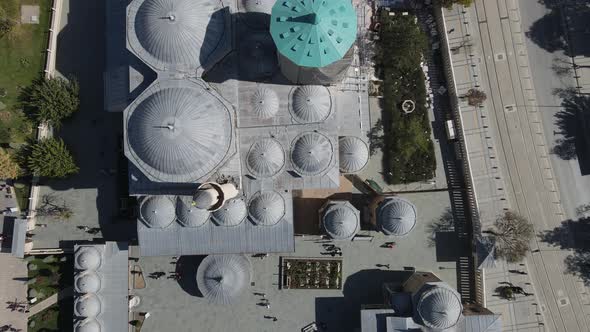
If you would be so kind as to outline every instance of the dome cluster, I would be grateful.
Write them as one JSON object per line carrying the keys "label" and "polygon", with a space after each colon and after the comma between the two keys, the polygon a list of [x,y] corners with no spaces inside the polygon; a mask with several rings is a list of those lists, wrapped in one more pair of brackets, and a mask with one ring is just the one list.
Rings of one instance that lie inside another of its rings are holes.
{"label": "dome cluster", "polygon": [[74,305],[74,315],[79,318],[74,327],[74,331],[79,332],[97,332],[101,331],[101,326],[97,319],[101,312],[102,303],[98,294],[101,289],[101,279],[99,271],[102,261],[102,254],[97,248],[89,246],[81,246],[75,254],[74,264],[76,269],[74,280],[74,290],[79,294],[76,298]]}

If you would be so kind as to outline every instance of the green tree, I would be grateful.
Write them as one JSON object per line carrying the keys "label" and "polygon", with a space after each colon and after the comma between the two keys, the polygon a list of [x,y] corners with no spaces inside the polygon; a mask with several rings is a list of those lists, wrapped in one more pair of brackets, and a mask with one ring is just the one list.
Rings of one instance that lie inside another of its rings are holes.
{"label": "green tree", "polygon": [[510,263],[521,262],[524,258],[529,248],[529,244],[534,235],[534,229],[532,224],[522,216],[512,211],[508,211],[496,220],[492,229],[485,231],[485,233],[491,234],[491,237],[494,242],[496,257],[505,259]]}
{"label": "green tree", "polygon": [[468,7],[473,3],[473,0],[440,0],[440,2],[441,6],[442,6],[449,9],[454,5],[456,4]]}
{"label": "green tree", "polygon": [[43,78],[35,81],[29,88],[24,91],[23,100],[24,104],[30,108],[34,119],[40,123],[46,123],[54,127],[59,127],[64,119],[70,116],[79,109],[79,86],[75,79],[66,80],[62,78],[55,78],[47,79]]}
{"label": "green tree", "polygon": [[78,173],[79,169],[76,165],[74,160],[62,139],[49,138],[48,139],[44,139],[33,145],[28,150],[26,161],[27,168],[32,172],[44,177],[63,178]]}

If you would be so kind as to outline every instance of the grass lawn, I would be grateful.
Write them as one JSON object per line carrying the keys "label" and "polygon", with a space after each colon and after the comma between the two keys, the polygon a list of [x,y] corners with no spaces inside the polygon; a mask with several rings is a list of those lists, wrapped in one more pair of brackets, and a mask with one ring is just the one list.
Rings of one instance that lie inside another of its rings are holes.
{"label": "grass lawn", "polygon": [[[426,93],[425,78],[421,68],[421,59],[428,46],[427,38],[415,21],[412,15],[403,16],[401,15],[389,16],[387,11],[382,11],[380,17],[381,25],[380,36],[376,58],[377,68],[383,81],[382,88],[384,110],[382,116],[384,134],[383,143],[383,163],[386,181],[391,184],[407,183],[427,180],[433,178],[436,167],[436,161],[434,153],[434,145],[431,138],[431,130],[426,101]],[[407,114],[402,111],[401,106],[406,99],[415,102],[415,108],[413,112]]]}
{"label": "grass lawn", "polygon": [[[52,255],[50,256],[29,256],[33,258],[27,258],[28,262],[28,275],[29,279],[35,278],[35,281],[29,284],[28,288],[36,291],[37,303],[48,297],[58,292],[58,290],[67,288],[73,285],[73,264],[70,256],[66,255],[60,256]],[[59,261],[63,257],[67,257],[67,261]],[[48,261],[49,257],[53,257],[53,261]]]}
{"label": "grass lawn", "polygon": [[0,10],[20,22],[20,4],[40,5],[40,11],[39,24],[29,24],[23,25],[17,24],[11,32],[0,38],[0,89],[6,89],[6,97],[0,97],[0,102],[6,106],[0,112],[0,143],[21,143],[33,135],[30,123],[19,108],[18,97],[20,89],[29,85],[35,79],[41,76],[44,69],[48,39],[48,32],[50,16],[51,0],[1,0],[0,5]]}

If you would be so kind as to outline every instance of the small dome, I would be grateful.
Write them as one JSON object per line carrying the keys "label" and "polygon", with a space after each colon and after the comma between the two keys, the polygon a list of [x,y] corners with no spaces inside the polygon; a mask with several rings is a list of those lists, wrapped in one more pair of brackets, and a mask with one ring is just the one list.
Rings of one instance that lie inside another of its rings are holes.
{"label": "small dome", "polygon": [[250,105],[252,109],[253,113],[261,119],[265,119],[272,118],[278,112],[279,106],[279,99],[277,94],[275,91],[268,88],[260,87],[252,94],[250,101]]}
{"label": "small dome", "polygon": [[98,249],[91,247],[80,247],[75,257],[75,261],[77,269],[86,270],[95,270],[100,267],[101,263],[101,255]]}
{"label": "small dome", "polygon": [[462,306],[460,297],[458,293],[447,286],[438,286],[438,285],[425,291],[420,297],[417,307],[417,311],[425,326],[434,329],[438,329],[442,330],[450,328],[456,325],[460,318],[462,311]]}
{"label": "small dome", "polygon": [[140,208],[140,216],[147,226],[151,228],[165,228],[171,224],[175,219],[175,208],[173,203],[167,196],[148,196],[142,200]]}
{"label": "small dome", "polygon": [[100,332],[101,330],[101,325],[94,319],[86,319],[77,323],[76,324],[74,330],[76,332]]}
{"label": "small dome", "polygon": [[133,2],[130,6],[130,12],[128,26],[132,31],[129,35],[131,48],[140,58],[159,69],[165,70],[172,66],[178,66],[185,69],[196,69],[211,56],[218,47],[225,32],[225,19],[222,10],[223,6],[221,1],[212,0],[204,1],[180,0],[143,0]]}
{"label": "small dome", "polygon": [[186,227],[197,227],[201,226],[206,223],[210,216],[210,212],[206,210],[193,206],[193,202],[192,197],[188,196],[178,196],[176,204],[176,213],[179,223]]}
{"label": "small dome", "polygon": [[309,176],[318,175],[327,169],[333,157],[333,147],[331,142],[325,135],[315,132],[306,132],[297,137],[294,141],[291,153],[291,160],[296,171],[300,174]]}
{"label": "small dome", "polygon": [[365,167],[369,159],[369,150],[367,144],[357,137],[351,136],[339,138],[339,156],[340,170],[345,173],[354,173],[359,171]]}
{"label": "small dome", "polygon": [[203,296],[213,303],[222,304],[229,304],[235,301],[249,284],[251,280],[251,266],[249,261],[244,255],[209,255],[202,261],[197,270],[196,278],[199,291],[203,294]]}
{"label": "small dome", "polygon": [[416,210],[414,205],[407,200],[397,197],[388,198],[381,202],[377,209],[377,222],[383,232],[387,235],[403,236],[409,233],[414,227],[416,223]]}
{"label": "small dome", "polygon": [[357,209],[348,202],[334,202],[325,209],[323,213],[322,224],[327,234],[332,238],[338,240],[345,240],[353,238],[359,230],[360,226],[359,213]]}
{"label": "small dome", "polygon": [[212,218],[218,225],[223,226],[237,226],[246,218],[247,214],[247,210],[245,202],[240,198],[235,198],[225,202],[225,204],[218,210],[212,213]]}
{"label": "small dome", "polygon": [[76,315],[80,317],[88,317],[93,318],[97,316],[101,311],[101,302],[99,298],[94,294],[86,294],[77,298],[74,305],[74,310]]}
{"label": "small dome", "polygon": [[259,193],[250,201],[249,210],[249,215],[253,222],[259,225],[269,226],[277,224],[282,219],[285,214],[285,203],[283,197],[275,191],[269,191],[265,192]]}
{"label": "small dome", "polygon": [[248,168],[253,175],[264,178],[273,176],[279,172],[283,167],[285,160],[285,156],[284,151],[281,145],[277,140],[269,138],[263,138],[253,143],[246,157],[246,161]]}
{"label": "small dome", "polygon": [[75,280],[75,288],[78,293],[95,293],[99,291],[101,287],[101,282],[100,278],[97,273],[88,271],[87,271],[80,274],[76,275]]}
{"label": "small dome", "polygon": [[291,99],[290,112],[297,122],[302,123],[307,123],[322,122],[330,115],[331,109],[331,98],[329,90],[325,87],[321,86],[304,85],[296,88],[292,93]]}

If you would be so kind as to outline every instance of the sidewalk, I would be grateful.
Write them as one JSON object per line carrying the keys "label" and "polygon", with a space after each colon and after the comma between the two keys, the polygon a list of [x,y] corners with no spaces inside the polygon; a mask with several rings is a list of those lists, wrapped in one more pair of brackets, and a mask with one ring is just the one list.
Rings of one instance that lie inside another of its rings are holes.
{"label": "sidewalk", "polygon": [[[560,226],[563,216],[556,182],[548,155],[529,65],[524,33],[521,26],[518,4],[515,0],[476,0],[473,6],[464,10],[458,6],[445,12],[450,48],[457,48],[452,57],[459,97],[471,88],[478,88],[486,92],[488,98],[481,108],[470,107],[463,101],[460,105],[478,205],[481,217],[482,229],[489,228],[497,216],[509,208],[517,211],[534,223],[536,234]],[[535,239],[531,244],[531,248],[540,250],[529,254],[526,265],[499,263],[496,269],[486,269],[485,276],[487,308],[502,315],[503,331],[587,331],[586,301],[581,295],[587,291],[576,277],[564,273],[563,259],[567,256],[567,251],[557,249]],[[494,290],[502,282],[510,282],[535,295],[509,302],[494,296]],[[511,273],[520,270],[523,274]]]}
{"label": "sidewalk", "polygon": [[7,304],[15,301],[20,302],[26,302],[27,292],[26,280],[28,273],[25,261],[15,257],[13,257],[6,253],[2,253],[0,256],[0,280],[0,302],[2,305],[0,308],[0,325],[12,325],[12,327],[23,331],[27,331],[27,314],[11,310]]}
{"label": "sidewalk", "polygon": [[36,304],[29,309],[28,317],[32,316],[44,310],[62,300],[71,297],[73,294],[73,287],[69,287],[61,291],[54,294],[42,301]]}

